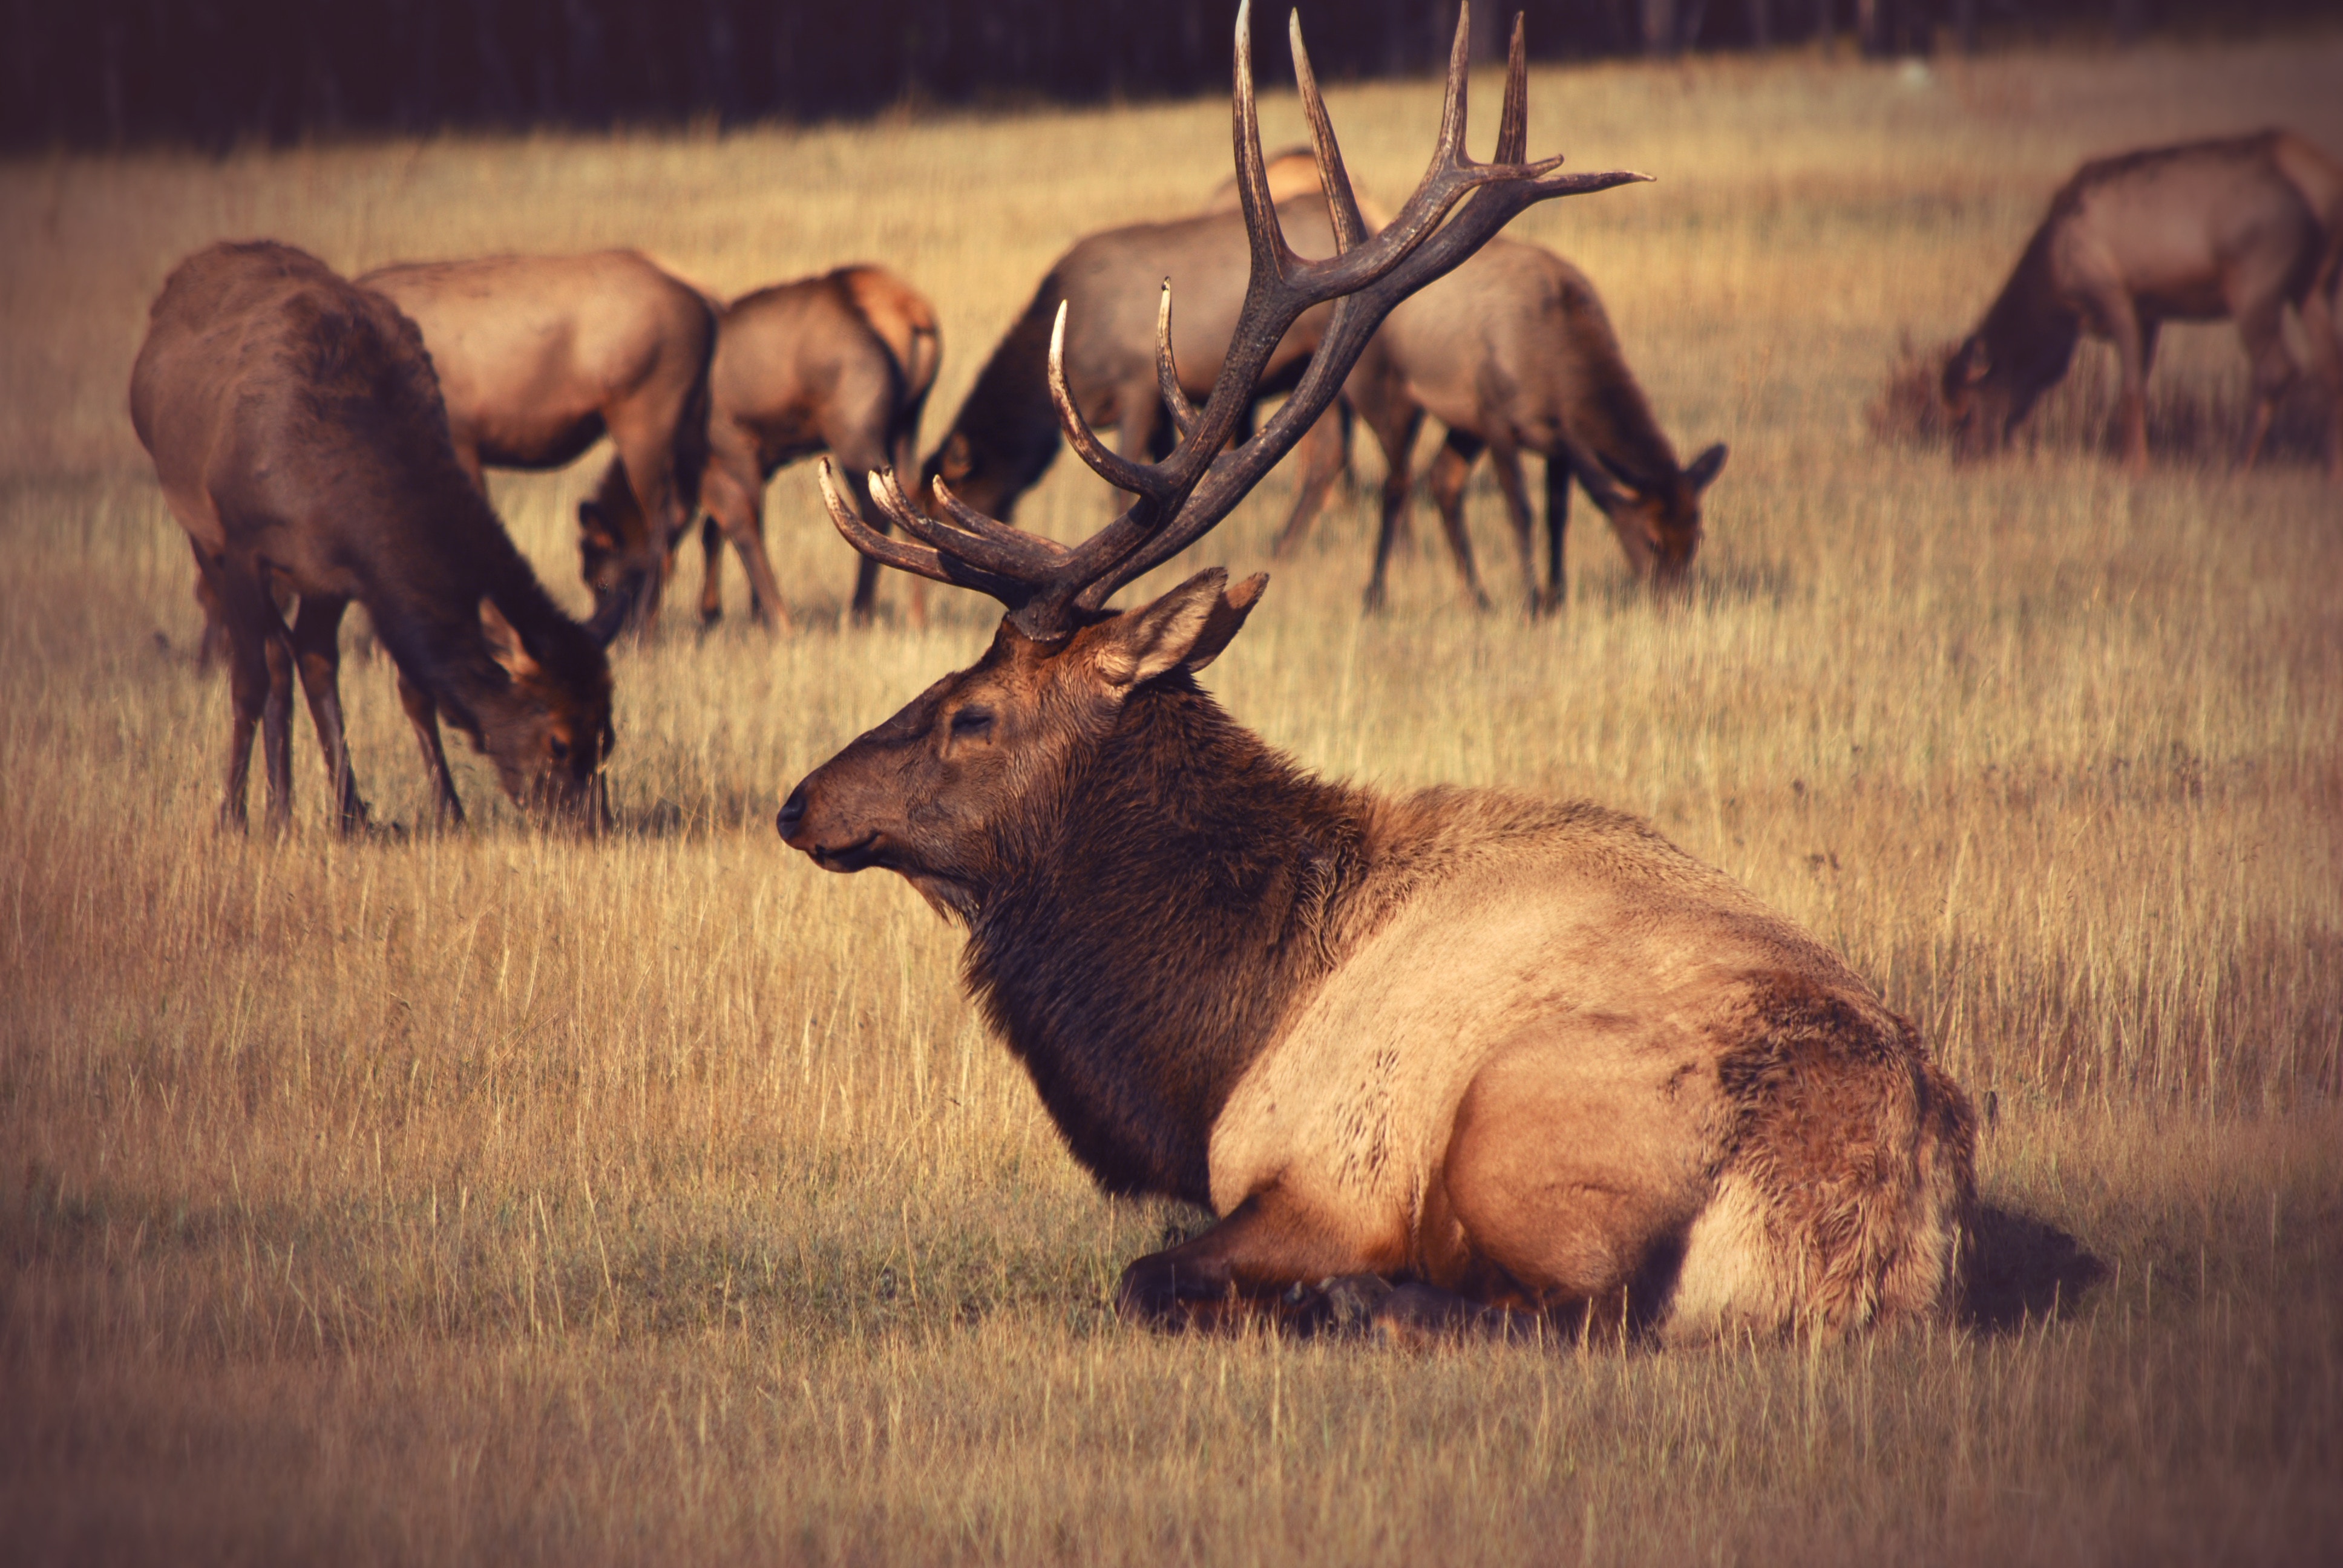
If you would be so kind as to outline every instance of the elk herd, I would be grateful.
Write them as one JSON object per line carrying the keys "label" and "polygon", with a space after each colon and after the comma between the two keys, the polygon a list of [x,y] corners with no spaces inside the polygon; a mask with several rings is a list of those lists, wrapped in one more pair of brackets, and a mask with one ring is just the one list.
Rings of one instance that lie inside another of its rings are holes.
{"label": "elk herd", "polygon": [[[222,822],[242,828],[253,732],[262,732],[271,827],[289,818],[292,681],[307,699],[341,830],[367,828],[337,695],[340,620],[357,601],[391,662],[445,823],[461,820],[439,722],[468,736],[526,810],[593,829],[606,824],[615,638],[653,627],[680,543],[704,515],[701,618],[715,619],[725,546],[741,559],[753,618],[786,628],[789,612],[764,543],[763,490],[779,467],[816,454],[826,508],[859,559],[852,613],[869,617],[879,568],[992,597],[1005,612],[989,649],[796,783],[778,813],[781,838],[826,870],[891,869],[967,935],[966,983],[1080,1160],[1109,1191],[1184,1198],[1217,1216],[1202,1235],[1130,1264],[1115,1300],[1131,1320],[1164,1327],[1273,1321],[1302,1332],[1363,1322],[1397,1340],[1602,1325],[1669,1342],[1929,1321],[1957,1310],[1974,1194],[1971,1111],[1914,1030],[1828,948],[1636,820],[1599,807],[1447,788],[1395,795],[1316,778],[1243,728],[1197,681],[1261,604],[1267,579],[1206,569],[1149,601],[1114,609],[1116,592],[1202,538],[1290,452],[1305,458],[1279,556],[1305,536],[1363,423],[1386,460],[1368,608],[1381,605],[1427,416],[1443,428],[1429,482],[1468,597],[1488,605],[1462,514],[1468,474],[1487,455],[1518,547],[1528,615],[1560,611],[1569,489],[1581,487],[1657,593],[1687,580],[1725,447],[1679,458],[1585,273],[1501,229],[1531,205],[1644,180],[1526,157],[1526,74],[1517,19],[1492,162],[1465,156],[1467,21],[1461,13],[1431,168],[1388,214],[1355,195],[1294,23],[1290,45],[1312,145],[1263,156],[1242,6],[1235,30],[1234,181],[1201,210],[1088,236],[1053,263],[923,462],[914,445],[943,350],[936,312],[909,281],[860,265],[717,301],[630,251],[397,265],[348,279],[283,244],[221,244],[182,261],[156,301],[129,390],[132,419],[196,560],[199,597],[225,644],[232,710]],[[2253,461],[2294,367],[2278,321],[2298,312],[2317,372],[2343,407],[2336,321],[2343,166],[2276,131],[2091,163],[2060,190],[2006,287],[1943,368],[1943,399],[1965,453],[2001,445],[2088,331],[2117,347],[2126,457],[2146,461],[2142,387],[2163,320],[2234,317],[2254,363]],[[483,469],[568,465],[607,437],[609,465],[577,518],[588,621],[558,608],[489,507]],[[1077,545],[1022,531],[1009,519],[1064,444],[1126,498],[1120,516]],[[1544,461],[1542,561],[1523,456]]]}

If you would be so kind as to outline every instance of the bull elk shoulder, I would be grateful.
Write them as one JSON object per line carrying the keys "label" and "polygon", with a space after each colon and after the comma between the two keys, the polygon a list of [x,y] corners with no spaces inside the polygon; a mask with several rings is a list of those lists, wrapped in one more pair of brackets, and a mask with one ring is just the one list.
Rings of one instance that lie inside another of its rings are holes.
{"label": "bull elk shoulder", "polygon": [[[875,489],[907,538],[879,536],[831,487],[833,521],[869,557],[996,596],[1009,608],[990,648],[800,781],[779,813],[783,839],[829,869],[892,869],[968,931],[967,977],[1080,1160],[1111,1191],[1179,1195],[1220,1216],[1205,1234],[1130,1264],[1117,1295],[1127,1317],[1167,1326],[1359,1302],[1395,1334],[1567,1319],[1591,1312],[1673,1337],[1805,1327],[1830,1332],[1946,1308],[1972,1189],[1973,1123],[1965,1101],[1906,1023],[1823,945],[1634,819],[1595,807],[1443,788],[1398,798],[1311,777],[1229,718],[1195,678],[1240,631],[1267,582],[1208,569],[1142,607],[1111,612],[1107,597],[1211,528],[1326,407],[1382,317],[1533,203],[1641,177],[1557,174],[1558,159],[1523,163],[1526,76],[1517,25],[1494,162],[1463,156],[1467,23],[1460,16],[1437,154],[1422,185],[1379,235],[1366,238],[1295,25],[1294,65],[1333,213],[1337,254],[1305,263],[1286,248],[1265,188],[1242,9],[1236,35],[1235,142],[1254,274],[1227,364],[1201,410],[1180,397],[1167,321],[1158,325],[1161,386],[1183,439],[1160,467],[1131,464],[1096,442],[1051,367],[1070,443],[1135,502],[1108,528],[1071,548],[1001,524],[935,487],[943,518],[926,516],[884,475]],[[1272,348],[1300,311],[1332,300],[1325,339],[1290,401],[1252,437],[1222,455]]]}

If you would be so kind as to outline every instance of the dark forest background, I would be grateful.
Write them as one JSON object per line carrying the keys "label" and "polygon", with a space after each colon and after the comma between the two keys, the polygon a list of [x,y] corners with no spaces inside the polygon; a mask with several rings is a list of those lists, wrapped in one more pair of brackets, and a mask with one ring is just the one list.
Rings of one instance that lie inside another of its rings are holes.
{"label": "dark forest background", "polygon": [[[1227,81],[1231,0],[0,0],[0,145],[18,149],[177,143],[225,148],[240,141],[458,127],[811,120],[863,116],[900,106],[1080,102],[1214,92]],[[2227,32],[2337,15],[2343,0],[1525,0],[1531,51],[1539,59],[1759,47],[1833,34],[1880,54],[1979,47],[2061,35]],[[1302,8],[1314,64],[1328,80],[1424,73],[1441,63],[1454,19],[1453,0],[1306,0]],[[1282,81],[1284,4],[1267,0],[1256,9],[1257,55]],[[1485,4],[1476,20],[1476,50],[1493,57],[1514,6]]]}

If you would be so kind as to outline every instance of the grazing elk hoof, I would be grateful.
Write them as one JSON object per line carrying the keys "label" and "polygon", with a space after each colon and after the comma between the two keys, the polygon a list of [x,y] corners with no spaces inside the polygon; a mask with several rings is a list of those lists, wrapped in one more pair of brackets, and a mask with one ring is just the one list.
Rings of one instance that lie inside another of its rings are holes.
{"label": "grazing elk hoof", "polygon": [[1382,613],[1386,608],[1386,591],[1382,580],[1378,579],[1370,583],[1363,597],[1363,613],[1372,616]]}

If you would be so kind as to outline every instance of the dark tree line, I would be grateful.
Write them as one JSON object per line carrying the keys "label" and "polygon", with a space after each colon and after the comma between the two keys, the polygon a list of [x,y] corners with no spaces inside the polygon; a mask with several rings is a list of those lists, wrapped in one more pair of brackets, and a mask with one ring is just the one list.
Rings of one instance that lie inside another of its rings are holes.
{"label": "dark tree line", "polygon": [[[0,144],[16,148],[176,142],[223,147],[242,139],[469,127],[850,118],[904,103],[957,105],[1149,97],[1216,91],[1226,84],[1232,0],[0,0]],[[1760,45],[1848,32],[1879,53],[1974,43],[1981,32],[2084,23],[2135,33],[2153,25],[2318,15],[2333,0],[1523,0],[1533,53],[1542,58]],[[1443,59],[1454,0],[1303,0],[1312,53],[1322,76],[1336,80],[1428,72]],[[1256,8],[1257,55],[1282,80],[1284,6],[1272,0]],[[1476,19],[1476,45],[1493,55],[1513,10],[1500,0]]]}

